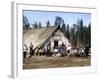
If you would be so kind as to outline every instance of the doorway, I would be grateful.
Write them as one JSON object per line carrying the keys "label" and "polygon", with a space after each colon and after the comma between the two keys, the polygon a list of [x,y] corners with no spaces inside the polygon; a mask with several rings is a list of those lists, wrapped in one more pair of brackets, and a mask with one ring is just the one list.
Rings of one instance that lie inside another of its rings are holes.
{"label": "doorway", "polygon": [[58,41],[54,41],[54,48],[58,48]]}

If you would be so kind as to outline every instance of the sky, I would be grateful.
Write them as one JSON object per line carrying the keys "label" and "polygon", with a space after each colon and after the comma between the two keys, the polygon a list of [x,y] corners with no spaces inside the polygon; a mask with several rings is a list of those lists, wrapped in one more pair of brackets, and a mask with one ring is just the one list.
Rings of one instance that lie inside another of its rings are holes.
{"label": "sky", "polygon": [[68,12],[59,12],[45,11],[38,11],[24,10],[23,13],[23,15],[27,17],[28,18],[28,22],[31,24],[35,23],[33,22],[39,22],[37,23],[41,22],[42,26],[46,27],[44,26],[46,26],[46,22],[49,20],[52,27],[54,25],[55,17],[57,16],[62,17],[62,18],[67,26],[68,23],[70,27],[71,26],[76,23],[77,23],[78,18],[79,20],[82,19],[83,20],[83,24],[87,26],[88,26],[88,25],[91,21],[91,14],[89,13],[82,13]]}

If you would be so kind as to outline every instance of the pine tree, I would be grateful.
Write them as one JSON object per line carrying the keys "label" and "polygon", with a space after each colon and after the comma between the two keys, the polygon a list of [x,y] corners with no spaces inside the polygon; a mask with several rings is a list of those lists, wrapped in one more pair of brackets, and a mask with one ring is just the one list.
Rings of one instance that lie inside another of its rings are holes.
{"label": "pine tree", "polygon": [[38,25],[36,21],[33,25],[33,28],[38,28]]}
{"label": "pine tree", "polygon": [[29,24],[28,20],[26,16],[23,16],[23,29],[25,30],[29,29],[30,25],[30,22]]}
{"label": "pine tree", "polygon": [[39,26],[37,27],[41,28],[42,27],[41,22],[39,22]]}
{"label": "pine tree", "polygon": [[57,16],[55,18],[54,26],[58,27],[59,25],[61,28],[63,21],[63,19],[61,17]]}
{"label": "pine tree", "polygon": [[65,23],[63,24],[62,25],[62,29],[65,34],[66,31],[66,27]]}
{"label": "pine tree", "polygon": [[49,19],[46,23],[46,27],[49,27],[50,25]]}
{"label": "pine tree", "polygon": [[69,28],[69,24],[67,24],[66,35],[69,40],[70,40],[70,33]]}

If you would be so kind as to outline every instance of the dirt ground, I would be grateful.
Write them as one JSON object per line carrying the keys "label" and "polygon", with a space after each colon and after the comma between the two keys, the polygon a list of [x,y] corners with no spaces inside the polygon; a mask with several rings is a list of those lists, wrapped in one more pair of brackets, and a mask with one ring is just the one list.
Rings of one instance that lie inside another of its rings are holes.
{"label": "dirt ground", "polygon": [[91,64],[91,58],[87,57],[53,57],[39,56],[32,56],[34,57],[24,59],[23,62],[23,69],[31,69],[46,68],[52,68],[67,67],[71,67],[86,66],[90,66]]}

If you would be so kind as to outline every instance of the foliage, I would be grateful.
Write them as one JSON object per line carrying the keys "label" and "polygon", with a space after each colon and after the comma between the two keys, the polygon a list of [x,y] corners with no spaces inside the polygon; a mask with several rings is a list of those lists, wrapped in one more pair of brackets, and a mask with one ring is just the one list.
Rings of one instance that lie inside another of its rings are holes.
{"label": "foliage", "polygon": [[83,47],[88,44],[89,45],[91,46],[91,22],[88,26],[84,26],[83,24],[83,20],[81,19],[82,20],[78,20],[76,25],[75,23],[71,29],[70,34],[70,38],[72,39],[69,41],[73,43],[71,44],[75,47],[79,47],[77,48],[82,47]]}
{"label": "foliage", "polygon": [[26,16],[23,16],[23,28],[24,30],[29,29],[30,25]]}
{"label": "foliage", "polygon": [[39,26],[37,27],[41,28],[42,26],[41,22],[39,22]]}
{"label": "foliage", "polygon": [[61,27],[63,22],[65,21],[61,18],[62,17],[56,16],[55,19],[54,26],[58,27],[59,25]]}
{"label": "foliage", "polygon": [[49,19],[46,23],[46,27],[49,27],[50,25]]}
{"label": "foliage", "polygon": [[[62,17],[58,16],[56,16],[55,19],[54,23],[54,27],[60,27],[63,31],[64,32],[66,37],[68,38],[71,43],[73,47],[79,47],[77,48],[82,47],[83,47],[87,45],[87,43],[90,47],[91,45],[91,23],[87,24],[89,25],[84,25],[84,22],[81,18],[80,20],[78,19],[76,23],[72,25],[72,26],[68,24],[66,25]],[[26,16],[23,16],[23,29],[25,30],[30,28],[30,25]],[[39,22],[35,22],[31,25],[33,25],[33,28],[41,28],[42,26],[41,22],[37,23]],[[50,22],[49,19],[46,23],[46,27],[50,27]]]}

